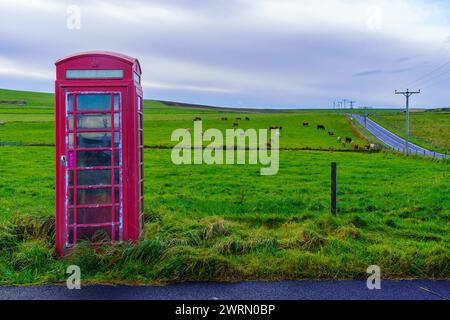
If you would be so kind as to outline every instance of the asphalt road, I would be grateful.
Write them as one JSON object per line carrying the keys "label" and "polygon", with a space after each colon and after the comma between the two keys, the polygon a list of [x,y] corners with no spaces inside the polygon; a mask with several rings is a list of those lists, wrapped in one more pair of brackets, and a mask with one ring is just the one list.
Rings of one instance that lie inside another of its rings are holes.
{"label": "asphalt road", "polygon": [[101,300],[234,300],[448,300],[450,296],[450,280],[436,281],[427,280],[399,281],[381,280],[381,290],[368,290],[364,280],[350,280],[348,281],[301,281],[218,283],[214,282],[184,283],[172,284],[164,286],[107,286],[101,285],[83,286],[78,290],[69,290],[64,286],[29,286],[25,287],[9,286],[0,286],[0,300]]}
{"label": "asphalt road", "polygon": [[[382,142],[392,148],[396,150],[401,152],[405,152],[405,140],[394,134],[367,117],[362,116],[353,114],[354,115],[350,115],[355,119],[373,135]],[[416,154],[431,157],[441,158],[445,158],[447,156],[440,153],[434,152],[411,143],[408,143],[408,149],[410,154]]]}

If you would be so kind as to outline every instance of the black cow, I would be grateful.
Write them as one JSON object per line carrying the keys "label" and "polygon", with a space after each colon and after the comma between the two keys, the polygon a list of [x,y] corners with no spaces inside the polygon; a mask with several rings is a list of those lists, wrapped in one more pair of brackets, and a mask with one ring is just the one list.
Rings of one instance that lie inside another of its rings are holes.
{"label": "black cow", "polygon": [[271,126],[269,129],[270,131],[279,129],[280,131],[284,128],[281,126]]}
{"label": "black cow", "polygon": [[325,130],[325,126],[323,125],[317,125],[317,129],[320,130]]}

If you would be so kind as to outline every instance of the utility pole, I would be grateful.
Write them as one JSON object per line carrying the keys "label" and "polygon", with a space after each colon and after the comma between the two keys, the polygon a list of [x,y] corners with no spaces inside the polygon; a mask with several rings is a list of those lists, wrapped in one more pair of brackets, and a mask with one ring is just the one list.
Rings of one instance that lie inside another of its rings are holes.
{"label": "utility pole", "polygon": [[344,107],[342,108],[346,109],[346,103],[348,100],[347,99],[343,99],[343,103]]}
{"label": "utility pole", "polygon": [[355,101],[349,101],[350,105],[350,109],[353,109],[353,105],[357,102]]}
{"label": "utility pole", "polygon": [[408,155],[409,153],[408,149],[409,143],[409,137],[410,133],[409,122],[410,124],[409,117],[409,99],[412,95],[421,93],[421,90],[417,91],[409,91],[409,89],[407,89],[406,92],[400,92],[396,90],[395,93],[396,94],[400,94],[405,96],[406,98],[406,130],[405,149],[405,154]]}

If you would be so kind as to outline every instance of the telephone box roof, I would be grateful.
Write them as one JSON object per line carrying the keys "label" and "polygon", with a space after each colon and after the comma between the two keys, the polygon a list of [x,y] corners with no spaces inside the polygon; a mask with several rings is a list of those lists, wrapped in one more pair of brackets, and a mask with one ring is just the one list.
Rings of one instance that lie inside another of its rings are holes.
{"label": "telephone box roof", "polygon": [[124,54],[114,52],[104,51],[87,51],[89,52],[84,52],[76,53],[60,59],[55,62],[55,65],[58,65],[62,63],[66,62],[70,60],[79,58],[92,56],[93,58],[94,56],[101,57],[109,57],[117,59],[129,64],[133,65],[135,62],[138,66],[140,71],[141,69],[140,64],[138,60],[138,59],[129,56]]}

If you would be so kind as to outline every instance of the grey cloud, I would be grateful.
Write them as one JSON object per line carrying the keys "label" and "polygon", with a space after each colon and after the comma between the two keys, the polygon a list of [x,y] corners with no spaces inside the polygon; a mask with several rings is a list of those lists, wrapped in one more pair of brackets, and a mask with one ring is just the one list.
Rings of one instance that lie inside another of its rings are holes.
{"label": "grey cloud", "polygon": [[360,77],[376,75],[384,73],[383,72],[383,70],[367,70],[369,71],[364,71],[353,74],[354,77]]}
{"label": "grey cloud", "polygon": [[411,60],[411,57],[402,57],[397,59],[394,61],[398,63],[404,62],[408,62],[407,61]]}
{"label": "grey cloud", "polygon": [[394,69],[389,72],[393,73],[402,73],[411,71],[417,68],[414,67],[408,67],[404,68]]}

